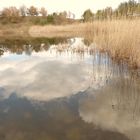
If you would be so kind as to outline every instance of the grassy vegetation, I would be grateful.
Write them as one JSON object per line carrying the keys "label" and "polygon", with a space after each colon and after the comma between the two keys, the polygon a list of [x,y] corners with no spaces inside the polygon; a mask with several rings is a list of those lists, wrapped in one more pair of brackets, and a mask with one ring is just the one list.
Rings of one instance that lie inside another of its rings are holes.
{"label": "grassy vegetation", "polygon": [[30,36],[35,37],[73,37],[77,36],[81,37],[82,36],[87,32],[88,32],[87,30],[87,26],[92,24],[88,23],[76,23],[78,24],[74,24],[60,25],[55,25],[57,26],[52,25],[44,26],[32,26],[29,30],[29,32]]}
{"label": "grassy vegetation", "polygon": [[121,60],[125,61],[129,63],[131,67],[136,68],[140,67],[140,20],[111,20],[107,21],[95,21],[91,23],[86,23],[76,24],[61,26],[43,26],[45,27],[37,26],[32,26],[29,31],[29,35],[36,37],[46,36],[44,37],[63,36],[78,36],[87,38],[97,43],[100,50],[103,51],[108,51],[112,57],[113,58],[118,61],[122,61]]}
{"label": "grassy vegetation", "polygon": [[93,30],[92,34],[88,37],[92,38],[93,36],[93,40],[96,42],[97,42],[99,48],[103,51],[108,51],[112,57],[116,60],[122,61],[120,60],[127,61],[130,65],[131,67],[136,68],[140,67],[140,20],[113,20],[111,21],[102,21],[94,22],[91,26],[91,30]]}
{"label": "grassy vegetation", "polygon": [[24,23],[26,24],[20,23],[18,24],[8,24],[4,25],[0,24],[0,37],[5,38],[3,37],[7,38],[11,37],[11,38],[19,36],[17,37],[25,37],[29,36],[28,32],[31,25]]}
{"label": "grassy vegetation", "polygon": [[63,18],[65,17],[57,16],[54,18],[54,16],[49,15],[46,17],[38,16],[34,16],[18,17],[19,18],[12,17],[8,18],[2,17],[0,17],[0,37],[15,37],[19,36],[23,37],[24,36],[28,37],[29,35],[28,33],[30,28],[33,26],[39,26],[58,25],[58,24],[60,25],[73,24],[77,22],[77,20],[69,19]]}
{"label": "grassy vegetation", "polygon": [[139,19],[127,20],[111,20],[95,21],[88,23],[76,23],[64,25],[45,25],[47,26],[34,25],[28,22],[25,23],[27,24],[18,23],[20,24],[14,24],[0,25],[0,36],[3,37],[7,37],[11,36],[12,37],[16,36],[27,37],[29,36],[34,37],[84,37],[89,39],[97,43],[100,50],[103,51],[108,51],[112,57],[113,58],[118,61],[122,60],[128,62],[132,68],[136,68],[140,67],[140,21]]}

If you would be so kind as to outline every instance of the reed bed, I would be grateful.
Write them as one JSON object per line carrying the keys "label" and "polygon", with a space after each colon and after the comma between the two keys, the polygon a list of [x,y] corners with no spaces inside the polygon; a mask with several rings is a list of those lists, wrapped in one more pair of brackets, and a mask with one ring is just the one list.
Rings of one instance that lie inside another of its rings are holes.
{"label": "reed bed", "polygon": [[92,33],[88,36],[91,40],[93,38],[94,41],[97,42],[98,46],[99,47],[101,51],[108,51],[112,57],[113,58],[116,60],[120,60],[127,61],[132,68],[136,68],[140,67],[140,20],[114,20],[110,21],[97,21],[93,23],[92,23],[91,27]]}
{"label": "reed bed", "polygon": [[[97,46],[98,46],[101,51],[108,51],[112,57],[116,60],[120,60],[127,61],[131,67],[136,68],[140,67],[140,19],[134,19],[132,20],[119,20],[99,21],[94,21],[91,23],[77,23],[69,25],[56,25],[36,26],[31,26],[27,32],[31,37],[83,37],[91,40],[98,44]],[[22,30],[18,29],[17,28],[18,32],[16,31],[19,35],[21,34]]]}

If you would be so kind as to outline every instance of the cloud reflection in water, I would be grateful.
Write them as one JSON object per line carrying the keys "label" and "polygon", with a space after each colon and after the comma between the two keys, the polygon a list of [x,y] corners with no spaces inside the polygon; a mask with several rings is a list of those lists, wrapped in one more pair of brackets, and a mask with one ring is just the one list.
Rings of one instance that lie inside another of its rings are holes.
{"label": "cloud reflection in water", "polygon": [[[87,122],[97,126],[105,130],[112,130],[116,132],[116,131],[124,134],[128,137],[135,140],[139,140],[140,136],[140,108],[140,102],[139,104],[140,97],[139,92],[140,94],[140,89],[139,85],[136,80],[130,77],[119,77],[115,79],[109,85],[98,91],[92,96],[85,98],[80,102],[79,113],[82,119]],[[87,93],[90,94],[91,90]]]}
{"label": "cloud reflection in water", "polygon": [[[108,137],[108,132],[112,134],[112,129],[118,137],[120,133],[133,137],[135,135],[138,139],[140,127],[139,128],[139,118],[136,125],[130,118],[134,119],[133,114],[138,116],[139,108],[138,100],[137,103],[139,89],[134,86],[129,86],[131,85],[129,81],[130,76],[126,67],[122,68],[123,70],[121,74],[120,73],[119,65],[112,63],[112,62],[107,53],[101,54],[98,51],[92,50],[92,55],[90,55],[89,48],[83,42],[79,44],[80,39],[77,40],[79,45],[76,49],[77,44],[68,48],[66,47],[71,44],[61,44],[53,46],[50,46],[50,50],[39,52],[32,52],[30,57],[25,57],[24,52],[19,58],[17,54],[13,59],[11,53],[5,53],[0,60],[1,67],[0,68],[0,94],[2,115],[9,113],[8,120],[11,124],[12,128],[11,114],[15,122],[14,127],[16,128],[18,118],[19,119],[27,118],[26,122],[33,120],[32,125],[36,122],[41,126],[48,127],[44,123],[46,120],[46,113],[50,113],[50,116],[47,121],[49,128],[55,124],[56,132],[58,132],[60,125],[60,121],[62,121],[65,131],[65,121],[72,124],[72,128],[76,127],[75,123],[81,124],[84,126],[77,128],[82,130],[88,126],[86,130],[92,134],[95,130],[92,125],[101,127],[98,135],[103,134]],[[72,129],[71,132],[75,136],[76,129]],[[81,138],[83,132],[80,131],[78,135]],[[137,92],[132,97],[133,90]],[[76,115],[73,122],[73,115]],[[15,113],[18,108],[19,113]],[[118,135],[115,131],[120,132]],[[79,92],[85,90],[87,92]],[[49,122],[52,118],[53,122]],[[28,123],[24,123],[26,124],[28,129]],[[33,101],[36,101],[33,106]],[[43,120],[41,124],[40,119]],[[93,134],[91,138],[95,137]],[[104,135],[100,138],[103,139]],[[37,115],[40,118],[36,118]],[[23,121],[19,121],[20,124]],[[36,130],[42,130],[41,128]],[[119,138],[114,137],[118,140]],[[96,138],[96,133],[94,133]],[[110,136],[113,137],[114,134]],[[23,114],[23,118],[21,114]]]}
{"label": "cloud reflection in water", "polygon": [[[37,60],[34,60],[37,62],[30,61],[22,63],[23,62],[16,63],[10,67],[10,66],[6,69],[3,70],[5,71],[1,71],[0,78],[1,79],[0,83],[3,87],[4,89],[10,93],[15,92],[20,96],[25,96],[29,98],[32,98],[36,100],[48,100],[54,98],[66,96],[77,93],[78,91],[85,90],[88,86],[89,85],[88,80],[88,74],[87,67],[86,65],[68,64],[62,62],[56,61],[46,61],[42,62]],[[27,65],[29,66],[27,70]],[[26,65],[26,68],[23,67]]]}

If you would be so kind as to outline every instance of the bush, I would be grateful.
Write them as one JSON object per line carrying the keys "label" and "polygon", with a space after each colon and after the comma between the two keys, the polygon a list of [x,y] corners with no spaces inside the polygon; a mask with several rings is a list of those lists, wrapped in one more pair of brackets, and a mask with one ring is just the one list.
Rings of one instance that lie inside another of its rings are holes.
{"label": "bush", "polygon": [[52,23],[53,25],[54,21],[54,16],[52,15],[48,15],[47,17],[47,21],[48,23]]}

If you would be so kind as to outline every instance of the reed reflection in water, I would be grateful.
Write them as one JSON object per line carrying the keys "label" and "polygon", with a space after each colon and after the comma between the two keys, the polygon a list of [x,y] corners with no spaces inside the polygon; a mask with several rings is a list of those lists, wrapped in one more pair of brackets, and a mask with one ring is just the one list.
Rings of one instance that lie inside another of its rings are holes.
{"label": "reed reflection in water", "polygon": [[140,136],[139,131],[140,133],[140,102],[139,104],[140,96],[140,81],[137,77],[137,72],[132,71],[128,71],[127,66],[123,63],[118,65],[114,65],[111,73],[111,82],[99,90],[95,91],[93,96],[92,91],[89,90],[89,92],[90,96],[81,100],[80,103],[79,111],[81,118],[85,121],[89,123],[92,123],[100,128],[107,130],[111,130],[119,132],[126,135],[129,139],[139,140]]}
{"label": "reed reflection in water", "polygon": [[62,139],[84,140],[86,139],[91,140],[95,139],[96,140],[126,140],[130,139],[139,140],[140,123],[139,118],[140,113],[139,96],[140,91],[139,84],[140,82],[136,71],[129,71],[126,63],[117,63],[112,61],[107,52],[101,53],[99,52],[95,43],[88,42],[81,38],[73,38],[71,39],[64,39],[57,43],[53,41],[50,42],[42,40],[37,45],[26,43],[14,48],[9,45],[3,44],[1,48],[3,51],[0,61],[0,139],[5,140],[25,140],[23,139],[32,140],[51,140]]}

